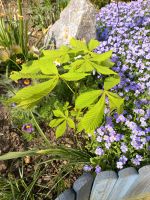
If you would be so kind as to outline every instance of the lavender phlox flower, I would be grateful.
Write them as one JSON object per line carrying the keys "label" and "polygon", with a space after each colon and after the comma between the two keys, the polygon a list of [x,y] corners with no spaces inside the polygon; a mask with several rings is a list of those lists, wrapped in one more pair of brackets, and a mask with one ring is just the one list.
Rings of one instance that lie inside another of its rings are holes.
{"label": "lavender phlox flower", "polygon": [[124,135],[122,134],[116,134],[116,140],[117,142],[124,139]]}
{"label": "lavender phlox flower", "polygon": [[96,151],[95,149],[95,154],[101,156],[104,154],[104,150],[100,147],[97,147]]}
{"label": "lavender phlox flower", "polygon": [[104,130],[103,132],[102,128],[98,128],[97,131],[97,133],[101,136],[105,135],[104,134]]}
{"label": "lavender phlox flower", "polygon": [[102,142],[102,137],[100,136],[98,136],[96,140],[99,142]]}
{"label": "lavender phlox flower", "polygon": [[110,149],[111,145],[111,143],[110,142],[106,142],[105,145],[106,149]]}
{"label": "lavender phlox flower", "polygon": [[125,143],[121,143],[121,147],[120,147],[122,152],[125,153],[128,151],[128,148]]}
{"label": "lavender phlox flower", "polygon": [[97,174],[101,172],[102,170],[100,166],[98,164],[95,168],[95,171]]}
{"label": "lavender phlox flower", "polygon": [[123,167],[123,163],[121,162],[117,162],[117,167],[118,169],[122,169]]}
{"label": "lavender phlox flower", "polygon": [[147,136],[146,139],[148,143],[150,140],[150,136]]}
{"label": "lavender phlox flower", "polygon": [[137,166],[138,165],[140,165],[141,160],[142,162],[143,157],[141,155],[137,154],[135,158],[131,159],[132,163]]}
{"label": "lavender phlox flower", "polygon": [[92,170],[94,168],[91,166],[87,165],[86,164],[83,168],[84,171],[88,172]]}
{"label": "lavender phlox flower", "polygon": [[122,169],[123,167],[126,163],[128,159],[123,155],[123,157],[122,155],[117,163],[117,167],[118,169]]}
{"label": "lavender phlox flower", "polygon": [[123,122],[127,121],[126,120],[126,118],[121,114],[117,117],[116,122],[116,123]]}

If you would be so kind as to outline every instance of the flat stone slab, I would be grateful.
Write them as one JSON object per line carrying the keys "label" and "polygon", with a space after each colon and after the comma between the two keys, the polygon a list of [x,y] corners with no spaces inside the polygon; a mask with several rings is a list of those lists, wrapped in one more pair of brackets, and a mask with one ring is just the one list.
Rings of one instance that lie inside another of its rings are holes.
{"label": "flat stone slab", "polygon": [[103,172],[102,172],[98,174],[97,175],[94,182],[91,194],[90,200],[107,200],[107,199],[109,195],[112,191],[116,182],[118,177],[116,173],[113,171],[105,171]]}
{"label": "flat stone slab", "polygon": [[57,48],[61,46],[62,45],[67,45],[72,37],[77,38],[75,39],[80,39],[84,38],[87,42],[88,41],[93,38],[93,39],[96,38],[96,15],[97,11],[93,5],[89,0],[71,0],[68,6],[62,12],[58,21],[56,21],[54,25],[49,29],[44,41],[44,44],[45,48],[49,47],[50,43],[53,37],[55,39],[56,45]]}
{"label": "flat stone slab", "polygon": [[128,168],[126,168],[118,172],[119,177],[113,189],[108,198],[108,200],[120,200],[124,199],[128,191],[136,181],[138,177],[138,172],[134,169],[136,168],[130,167]]}
{"label": "flat stone slab", "polygon": [[84,174],[76,180],[74,184],[73,183],[73,188],[76,193],[76,200],[89,200],[92,187],[93,181],[94,181],[94,177],[90,174],[88,173],[86,173]]}

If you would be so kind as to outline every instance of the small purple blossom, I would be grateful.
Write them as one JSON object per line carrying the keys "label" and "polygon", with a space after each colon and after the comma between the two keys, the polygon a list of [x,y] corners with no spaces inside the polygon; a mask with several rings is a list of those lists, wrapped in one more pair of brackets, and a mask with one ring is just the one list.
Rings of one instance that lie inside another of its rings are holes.
{"label": "small purple blossom", "polygon": [[117,162],[117,167],[118,169],[122,169],[123,167],[123,163],[121,162]]}
{"label": "small purple blossom", "polygon": [[124,154],[125,153],[128,151],[128,147],[124,144],[126,143],[121,143],[121,150]]}
{"label": "small purple blossom", "polygon": [[138,165],[140,165],[141,160],[142,162],[143,157],[142,156],[137,154],[136,157],[131,160],[133,164],[137,166]]}
{"label": "small purple blossom", "polygon": [[26,125],[25,123],[22,127],[22,131],[26,132],[31,133],[35,130],[34,129],[32,125],[33,124],[28,123]]}
{"label": "small purple blossom", "polygon": [[98,164],[95,168],[95,171],[97,174],[101,172],[102,170],[100,166]]}
{"label": "small purple blossom", "polygon": [[83,168],[84,171],[88,172],[92,170],[94,168],[91,166],[87,165],[86,164]]}
{"label": "small purple blossom", "polygon": [[122,114],[118,116],[116,120],[116,123],[123,122],[127,121],[126,120],[126,119]]}
{"label": "small purple blossom", "polygon": [[95,154],[99,156],[102,156],[104,153],[104,151],[101,147],[97,147],[96,151],[95,149]]}

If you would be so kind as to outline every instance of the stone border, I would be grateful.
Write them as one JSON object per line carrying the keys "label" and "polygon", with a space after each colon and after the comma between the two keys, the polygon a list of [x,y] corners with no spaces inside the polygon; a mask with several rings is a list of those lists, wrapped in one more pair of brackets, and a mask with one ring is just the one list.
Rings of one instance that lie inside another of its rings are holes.
{"label": "stone border", "polygon": [[95,180],[94,177],[89,173],[85,173],[76,180],[73,185],[72,189],[65,190],[65,191],[58,196],[55,200],[122,200],[125,198],[134,197],[132,196],[148,193],[150,193],[150,164],[139,169],[139,171],[132,167],[129,167],[119,171],[118,174],[113,171],[105,171],[100,173],[96,175]]}

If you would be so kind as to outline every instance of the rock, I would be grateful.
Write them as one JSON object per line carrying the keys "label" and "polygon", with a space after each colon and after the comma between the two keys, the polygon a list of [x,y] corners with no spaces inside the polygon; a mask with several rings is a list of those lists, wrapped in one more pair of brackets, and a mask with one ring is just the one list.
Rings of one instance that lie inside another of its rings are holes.
{"label": "rock", "polygon": [[107,199],[109,195],[112,191],[117,180],[117,174],[113,171],[106,171],[102,172],[98,174],[97,175],[94,182],[91,194],[90,200],[107,200]]}
{"label": "rock", "polygon": [[54,42],[54,46],[56,45],[57,48],[61,46],[62,45],[66,45],[68,44],[71,37],[75,37],[77,39],[82,39],[84,38],[87,42],[91,39],[96,37],[96,15],[97,11],[95,7],[91,4],[89,0],[82,0],[78,1],[74,0],[71,0],[69,4],[64,10],[61,14],[59,20],[55,22],[55,24],[49,29],[44,41],[44,47],[46,48],[50,48],[50,44]]}
{"label": "rock", "polygon": [[89,200],[90,195],[93,182],[94,178],[91,174],[87,173],[85,173],[76,180],[73,185],[73,189],[75,190],[76,194],[76,200]]}
{"label": "rock", "polygon": [[65,191],[56,198],[55,200],[75,200],[75,192],[71,189],[69,189]]}
{"label": "rock", "polygon": [[115,186],[110,194],[108,198],[108,200],[115,200],[120,199],[118,200],[126,199],[125,195],[126,195],[128,191],[136,181],[138,177],[138,174],[134,167],[128,167],[130,168],[126,168],[120,171],[119,172],[119,177],[115,185]]}

